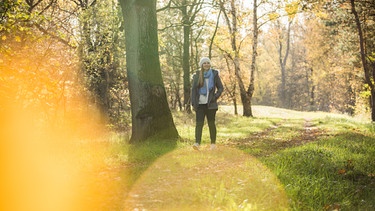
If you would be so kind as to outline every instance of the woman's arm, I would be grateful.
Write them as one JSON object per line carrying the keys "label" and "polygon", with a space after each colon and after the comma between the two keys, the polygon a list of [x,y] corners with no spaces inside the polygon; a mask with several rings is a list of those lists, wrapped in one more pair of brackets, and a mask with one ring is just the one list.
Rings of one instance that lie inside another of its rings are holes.
{"label": "woman's arm", "polygon": [[215,98],[218,99],[221,95],[224,89],[221,79],[219,75],[219,72],[217,71],[216,79],[215,81],[215,85],[217,89],[216,93],[215,94]]}

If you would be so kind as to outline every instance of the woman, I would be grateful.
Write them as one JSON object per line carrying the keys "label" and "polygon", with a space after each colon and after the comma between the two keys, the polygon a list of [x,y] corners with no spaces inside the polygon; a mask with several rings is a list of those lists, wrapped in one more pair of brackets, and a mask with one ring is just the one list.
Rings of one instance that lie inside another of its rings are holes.
{"label": "woman", "polygon": [[223,86],[218,71],[211,68],[211,62],[209,58],[203,56],[199,63],[200,69],[193,76],[192,88],[191,93],[191,103],[196,114],[195,140],[195,144],[193,146],[194,150],[198,150],[201,143],[202,132],[205,116],[207,119],[210,135],[211,143],[211,149],[216,149],[216,129],[215,120],[216,112],[218,109],[217,99],[220,97],[223,91]]}

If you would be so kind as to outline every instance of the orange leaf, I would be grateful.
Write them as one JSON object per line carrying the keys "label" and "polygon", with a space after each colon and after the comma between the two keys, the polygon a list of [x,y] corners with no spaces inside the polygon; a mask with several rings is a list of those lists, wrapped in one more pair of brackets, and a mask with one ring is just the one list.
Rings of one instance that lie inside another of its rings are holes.
{"label": "orange leaf", "polygon": [[344,169],[340,169],[338,172],[338,174],[345,174],[346,172],[346,170]]}

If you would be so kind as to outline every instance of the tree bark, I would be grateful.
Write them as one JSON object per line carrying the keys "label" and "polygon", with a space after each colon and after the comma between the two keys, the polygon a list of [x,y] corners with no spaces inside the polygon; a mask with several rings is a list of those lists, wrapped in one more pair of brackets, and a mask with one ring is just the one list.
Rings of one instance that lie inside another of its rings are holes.
{"label": "tree bark", "polygon": [[241,101],[243,106],[243,116],[248,116],[246,117],[252,116],[251,107],[251,99],[248,92],[246,90],[245,85],[242,79],[242,76],[240,66],[239,50],[237,47],[237,13],[235,2],[235,0],[231,0],[230,4],[231,8],[230,10],[231,16],[231,21],[224,6],[224,0],[220,1],[220,7],[223,14],[228,27],[231,38],[231,48],[234,55],[233,57],[234,69],[240,92]]}
{"label": "tree bark", "polygon": [[350,0],[351,4],[351,10],[355,18],[355,20],[358,32],[359,38],[360,49],[361,59],[365,77],[365,81],[366,83],[369,87],[371,95],[370,98],[371,116],[371,120],[375,122],[375,86],[373,80],[374,82],[375,76],[375,65],[373,62],[373,66],[372,75],[371,77],[370,71],[370,67],[367,61],[366,57],[365,42],[362,30],[362,28],[358,13],[357,12],[355,6],[355,2],[354,0]]}
{"label": "tree bark", "polygon": [[252,55],[252,59],[250,73],[250,81],[248,89],[246,95],[247,93],[247,101],[246,108],[244,104],[244,116],[253,117],[251,106],[251,100],[255,90],[255,76],[256,64],[257,54],[258,34],[258,22],[257,9],[258,5],[257,0],[253,0],[253,30],[254,30],[253,34]]}
{"label": "tree bark", "polygon": [[290,102],[288,105],[287,100],[286,79],[287,78],[286,67],[286,63],[288,58],[290,46],[290,39],[291,25],[292,21],[290,20],[288,23],[287,33],[286,36],[287,36],[286,43],[286,48],[284,58],[282,54],[283,40],[283,31],[285,30],[281,30],[280,34],[279,43],[279,50],[278,48],[279,54],[279,61],[281,72],[281,88],[280,92],[281,92],[280,96],[281,96],[282,107],[286,108],[290,108]]}
{"label": "tree bark", "polygon": [[149,138],[157,136],[158,138],[174,140],[178,137],[178,133],[174,124],[170,109],[169,110],[165,89],[162,78],[158,49],[157,21],[156,14],[156,0],[122,0],[120,1],[124,16],[126,45],[126,52],[127,74],[129,82],[130,99],[132,118],[132,135],[130,141],[131,143],[143,141]]}
{"label": "tree bark", "polygon": [[184,86],[183,84],[184,92],[184,108],[187,113],[191,113],[190,100],[190,95],[191,95],[190,91],[191,87],[190,80],[190,64],[189,66],[190,60],[190,37],[191,25],[189,19],[189,17],[187,11],[187,4],[186,0],[184,0],[181,9],[183,17],[183,30],[184,34],[183,47],[183,59],[182,63],[183,67],[183,80]]}
{"label": "tree bark", "polygon": [[224,82],[226,93],[230,98],[232,100],[234,109],[234,114],[237,115],[238,115],[237,101],[236,97],[237,83],[237,78],[234,76],[237,74],[233,74],[231,70],[231,66],[229,60],[232,62],[233,62],[232,57],[231,59],[230,53],[226,52],[225,51],[224,56],[229,74],[228,76],[229,80],[229,84],[227,85],[225,84],[228,84]]}

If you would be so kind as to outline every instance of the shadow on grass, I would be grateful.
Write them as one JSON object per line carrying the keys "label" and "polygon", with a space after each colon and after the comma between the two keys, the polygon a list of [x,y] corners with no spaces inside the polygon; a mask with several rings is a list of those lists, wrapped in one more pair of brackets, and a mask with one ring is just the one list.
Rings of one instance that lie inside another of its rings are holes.
{"label": "shadow on grass", "polygon": [[131,189],[135,182],[143,173],[150,166],[160,157],[176,149],[178,140],[163,140],[151,139],[144,142],[137,143],[129,145],[128,152],[128,158],[126,175],[127,181],[127,189]]}

